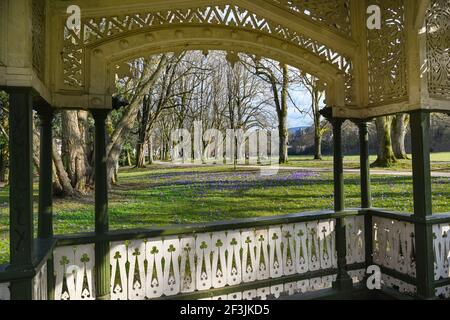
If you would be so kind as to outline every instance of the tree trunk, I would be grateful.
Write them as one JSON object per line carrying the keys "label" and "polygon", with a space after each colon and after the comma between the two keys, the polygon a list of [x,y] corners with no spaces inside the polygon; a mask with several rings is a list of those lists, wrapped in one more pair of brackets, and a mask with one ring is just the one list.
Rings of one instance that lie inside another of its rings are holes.
{"label": "tree trunk", "polygon": [[385,116],[377,118],[376,123],[377,130],[378,152],[378,157],[376,161],[372,165],[372,167],[389,167],[398,161],[397,160],[394,154],[392,146],[391,138],[392,118],[391,116]]}
{"label": "tree trunk", "polygon": [[129,150],[126,151],[127,157],[127,166],[131,167],[132,165],[131,156]]}
{"label": "tree trunk", "polygon": [[170,148],[169,143],[166,142],[164,148],[164,159],[162,160],[166,161],[170,161]]}
{"label": "tree trunk", "polygon": [[146,167],[145,160],[145,147],[144,143],[142,143],[138,142],[136,146],[136,168],[144,168]]}
{"label": "tree trunk", "polygon": [[146,83],[136,91],[134,97],[119,122],[116,126],[107,147],[107,165],[108,181],[112,184],[117,184],[117,178],[115,174],[116,166],[119,160],[123,143],[127,137],[136,121],[140,107],[143,101],[142,96],[147,93],[157,80],[164,70],[168,62],[167,57],[164,55],[155,71],[151,75]]}
{"label": "tree trunk", "polygon": [[40,168],[40,136],[38,132],[37,134],[37,130],[33,130],[33,161],[35,168],[36,172],[38,172],[39,174]]}
{"label": "tree trunk", "polygon": [[86,193],[87,189],[87,174],[86,165],[87,161],[85,153],[85,140],[80,129],[80,126],[77,111],[62,111],[61,114],[66,132],[68,157],[68,175],[72,185],[79,193]]}
{"label": "tree trunk", "polygon": [[148,141],[148,154],[149,152],[148,160],[148,164],[151,165],[152,165],[154,161],[153,154],[153,139],[151,134]]}
{"label": "tree trunk", "polygon": [[320,128],[316,127],[315,131],[315,135],[314,140],[315,146],[314,159],[317,160],[321,160],[323,159],[322,154],[322,134]]}
{"label": "tree trunk", "polygon": [[53,144],[52,156],[54,165],[55,173],[55,174],[59,181],[58,181],[57,185],[61,185],[62,195],[68,196],[71,196],[75,194],[75,192],[72,186],[69,178],[65,169],[60,155],[55,144]]}
{"label": "tree trunk", "polygon": [[324,132],[321,127],[321,123],[320,104],[320,96],[321,96],[318,85],[317,81],[312,81],[311,89],[312,107],[312,111],[314,119],[314,132],[315,136],[314,137],[315,149],[314,160],[322,160],[322,140]]}
{"label": "tree trunk", "polygon": [[289,81],[288,72],[288,68],[287,64],[282,66],[283,72],[283,80],[281,96],[281,110],[278,110],[279,126],[280,150],[280,164],[284,164],[288,162],[288,118],[287,120],[288,114],[288,105],[287,105]]}
{"label": "tree trunk", "polygon": [[392,128],[392,135],[393,133],[392,141],[394,154],[397,159],[409,159],[407,152],[406,154],[405,141],[406,135],[408,130],[409,122],[409,115],[405,114],[401,114],[403,115],[398,115],[394,117]]}
{"label": "tree trunk", "polygon": [[56,168],[55,163],[52,159],[53,175],[53,195],[58,196],[62,196],[64,195],[64,191],[59,179],[57,175],[57,171]]}
{"label": "tree trunk", "polygon": [[1,150],[0,151],[0,182],[4,182],[3,183],[7,182],[7,171],[8,155],[7,150],[3,149]]}

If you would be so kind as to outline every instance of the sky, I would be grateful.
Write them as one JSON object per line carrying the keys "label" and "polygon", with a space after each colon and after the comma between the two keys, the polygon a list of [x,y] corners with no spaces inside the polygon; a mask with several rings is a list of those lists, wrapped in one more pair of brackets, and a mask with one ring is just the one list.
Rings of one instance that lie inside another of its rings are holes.
{"label": "sky", "polygon": [[[299,113],[297,109],[290,102],[288,113],[288,128],[294,128],[306,126],[312,126],[312,119],[307,115]],[[311,104],[311,99],[309,95],[302,92],[296,91],[291,91],[291,96],[295,101],[296,105],[309,107]]]}

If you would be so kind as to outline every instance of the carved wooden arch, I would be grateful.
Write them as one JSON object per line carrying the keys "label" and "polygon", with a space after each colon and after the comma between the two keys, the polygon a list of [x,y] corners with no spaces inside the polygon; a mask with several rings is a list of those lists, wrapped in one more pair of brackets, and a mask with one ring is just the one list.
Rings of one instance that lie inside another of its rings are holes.
{"label": "carved wooden arch", "polygon": [[345,79],[342,72],[334,65],[317,56],[313,56],[305,50],[291,45],[272,37],[251,31],[231,30],[221,27],[211,27],[193,26],[180,29],[164,28],[150,33],[146,32],[132,34],[125,38],[115,39],[85,48],[90,72],[88,90],[89,94],[71,100],[71,107],[86,106],[93,108],[103,108],[111,105],[111,96],[115,91],[114,81],[116,72],[115,67],[119,64],[142,56],[170,52],[176,52],[192,50],[218,50],[249,53],[262,57],[270,58],[296,67],[321,79],[326,85],[326,101],[328,105],[339,106],[345,106]]}
{"label": "carved wooden arch", "polygon": [[[249,3],[241,0],[229,1],[208,1],[217,5],[164,10],[148,4],[137,13],[128,12],[121,15],[113,15],[110,8],[109,16],[84,15],[82,19],[82,32],[78,33],[65,29],[60,52],[62,60],[57,68],[59,73],[55,78],[54,104],[63,107],[94,107],[107,106],[109,101],[107,97],[111,91],[109,78],[101,78],[99,67],[110,63],[109,48],[106,44],[128,42],[139,50],[150,50],[147,52],[163,52],[154,48],[138,49],[150,41],[145,40],[145,34],[152,33],[169,32],[161,38],[166,42],[159,45],[175,47],[184,44],[191,49],[201,48],[208,49],[249,52],[259,54],[258,50],[267,50],[264,56],[284,61],[296,67],[300,67],[326,81],[333,89],[328,91],[328,99],[331,104],[342,106],[351,104],[353,96],[353,66],[351,58],[297,31],[264,17],[236,4]],[[103,53],[106,60],[100,64],[91,62],[99,57],[92,53],[104,45],[106,49]],[[173,1],[166,1],[165,7],[170,8]],[[116,51],[130,50],[119,46]],[[209,29],[212,35],[205,34],[204,29]],[[186,34],[181,39],[176,34]],[[100,99],[100,95],[106,98]]]}

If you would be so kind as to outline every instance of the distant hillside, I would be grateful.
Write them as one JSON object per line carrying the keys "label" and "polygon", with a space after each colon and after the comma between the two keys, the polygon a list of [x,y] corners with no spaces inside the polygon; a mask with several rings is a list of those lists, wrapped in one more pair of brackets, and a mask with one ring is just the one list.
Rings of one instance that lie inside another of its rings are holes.
{"label": "distant hillside", "polygon": [[289,134],[291,135],[295,135],[300,131],[310,128],[310,126],[301,126],[299,127],[290,128],[289,130]]}

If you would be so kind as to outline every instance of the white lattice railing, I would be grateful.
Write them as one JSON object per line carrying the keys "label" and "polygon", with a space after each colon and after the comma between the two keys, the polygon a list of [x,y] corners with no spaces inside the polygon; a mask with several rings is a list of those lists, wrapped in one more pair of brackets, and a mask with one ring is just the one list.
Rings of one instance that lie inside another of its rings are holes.
{"label": "white lattice railing", "polygon": [[[433,245],[435,261],[435,281],[439,280],[446,279],[450,278],[450,272],[449,268],[450,260],[450,224],[442,224],[438,225],[433,225],[433,232],[434,238]],[[441,296],[446,298],[450,298],[450,285],[436,288],[436,295]]]}
{"label": "white lattice railing", "polygon": [[[33,287],[32,296],[32,300],[47,300],[47,263],[45,262],[32,280],[32,289]],[[6,283],[0,283],[0,300],[11,300],[10,287],[10,283],[8,282]]]}
{"label": "white lattice railing", "polygon": [[[414,225],[411,223],[385,218],[377,217],[373,217],[373,262],[388,269],[393,270],[411,277],[416,277],[415,254],[415,242]],[[410,284],[386,274],[382,274],[382,279],[385,286],[398,288],[400,292],[404,293],[413,294],[416,292],[416,287]]]}
{"label": "white lattice railing", "polygon": [[[111,265],[111,298],[119,300],[139,300],[173,296],[236,286],[253,282],[305,274],[309,272],[333,270],[337,267],[334,230],[335,219],[264,227],[256,229],[233,230],[167,237],[116,242],[111,243],[110,259]],[[55,299],[95,299],[93,274],[94,262],[94,244],[60,247],[54,250],[54,267],[56,278]],[[291,294],[318,290],[331,287],[333,275],[292,282],[292,277],[285,283],[244,291],[236,287],[236,292],[214,297],[218,299],[245,298],[265,298],[269,295]],[[350,238],[347,260],[351,263],[364,262],[363,217],[351,217],[347,222],[351,227],[346,235]],[[365,272],[360,270],[351,272],[356,281],[360,280]]]}
{"label": "white lattice railing", "polygon": [[48,281],[47,276],[47,262],[45,262],[35,276],[32,281],[33,291],[33,300],[47,300],[47,285]]}

